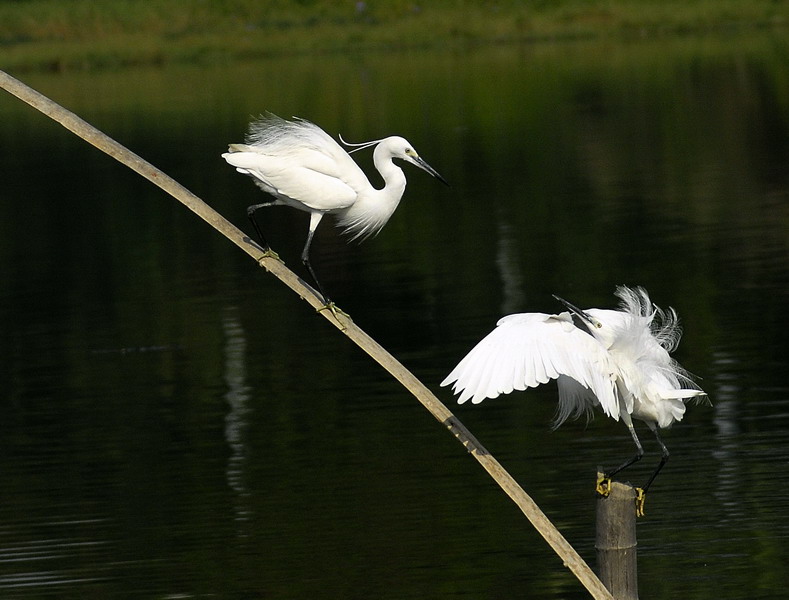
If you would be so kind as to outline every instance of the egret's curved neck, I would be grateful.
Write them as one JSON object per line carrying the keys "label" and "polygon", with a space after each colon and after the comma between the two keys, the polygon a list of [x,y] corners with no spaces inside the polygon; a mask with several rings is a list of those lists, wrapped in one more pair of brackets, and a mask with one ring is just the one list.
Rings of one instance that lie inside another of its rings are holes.
{"label": "egret's curved neck", "polygon": [[377,233],[384,226],[396,209],[403,195],[406,185],[406,179],[402,170],[393,163],[391,151],[382,143],[377,145],[373,154],[374,164],[384,180],[385,186],[381,189],[376,189],[367,182],[368,187],[359,194],[355,202],[341,213],[339,223],[352,235],[351,239],[368,237]]}
{"label": "egret's curved neck", "polygon": [[404,192],[406,185],[406,178],[401,168],[393,163],[391,152],[383,146],[385,144],[379,144],[375,149],[373,155],[374,164],[384,180],[384,188],[378,191],[380,196],[391,202],[398,203]]}

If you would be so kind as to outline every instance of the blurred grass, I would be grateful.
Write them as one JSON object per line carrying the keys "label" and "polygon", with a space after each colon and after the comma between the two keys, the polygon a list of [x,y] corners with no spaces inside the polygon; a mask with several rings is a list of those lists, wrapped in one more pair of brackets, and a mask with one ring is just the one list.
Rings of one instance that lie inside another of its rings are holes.
{"label": "blurred grass", "polygon": [[437,47],[460,48],[481,44],[565,39],[638,38],[761,29],[781,29],[789,25],[789,0],[515,0],[496,2],[458,0],[439,4],[396,0],[381,2],[291,0],[0,0],[0,48],[3,68],[13,70],[55,70],[109,68],[145,64],[231,61],[240,58],[352,51],[382,51]]}

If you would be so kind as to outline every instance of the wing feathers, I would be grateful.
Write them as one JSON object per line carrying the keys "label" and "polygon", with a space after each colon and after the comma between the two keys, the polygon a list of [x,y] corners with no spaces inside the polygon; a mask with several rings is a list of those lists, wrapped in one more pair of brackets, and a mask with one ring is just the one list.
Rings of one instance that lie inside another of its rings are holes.
{"label": "wing feathers", "polygon": [[693,382],[691,377],[668,353],[676,347],[682,332],[674,309],[663,311],[651,302],[645,290],[620,286],[615,294],[621,299],[620,310],[587,309],[577,314],[580,318],[594,319],[594,327],[576,326],[569,312],[556,315],[526,313],[507,316],[498,321],[497,327],[468,353],[440,385],[452,384],[461,404],[470,399],[475,403],[515,390],[523,390],[558,378],[559,399],[555,421],[555,427],[571,416],[577,417],[599,405],[605,414],[615,420],[631,416],[662,428],[682,418],[687,400],[702,398],[707,395]]}
{"label": "wing feathers", "polygon": [[[606,351],[596,339],[573,326],[569,314],[553,315],[538,313],[526,313],[507,316],[499,321],[496,328],[469,352],[441,384],[445,386],[454,383],[453,391],[460,394],[457,402],[462,403],[470,399],[474,404],[502,394],[537,386],[562,376],[570,377],[596,397],[608,415],[618,419],[619,411],[612,379],[606,376],[612,369]],[[583,394],[568,394],[568,398],[584,398]],[[577,409],[571,406],[570,413]]]}
{"label": "wing feathers", "polygon": [[[300,164],[289,164],[287,157],[271,156],[258,151],[242,151],[222,154],[226,161],[243,173],[251,176],[265,191],[275,194],[287,204],[292,199],[299,199],[293,205],[297,208],[302,204],[313,210],[334,210],[352,205],[358,194],[338,176],[335,165],[325,156],[317,152],[305,151],[300,158]],[[317,189],[323,190],[321,196],[316,198],[311,191]]]}

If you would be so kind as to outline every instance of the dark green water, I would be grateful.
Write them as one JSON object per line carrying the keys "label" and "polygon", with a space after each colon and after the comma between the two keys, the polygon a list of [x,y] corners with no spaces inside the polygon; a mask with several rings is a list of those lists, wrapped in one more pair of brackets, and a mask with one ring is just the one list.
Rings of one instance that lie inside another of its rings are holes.
{"label": "dark green water", "polygon": [[[354,142],[400,133],[453,184],[449,190],[413,168],[404,200],[380,236],[361,245],[347,244],[326,219],[313,244],[313,264],[336,302],[436,392],[528,491],[587,560],[594,564],[594,473],[597,465],[618,463],[633,451],[624,426],[602,418],[549,431],[556,395],[553,386],[460,408],[438,383],[474,342],[510,311],[557,311],[552,292],[583,306],[610,306],[615,284],[644,285],[658,304],[677,308],[686,330],[676,358],[699,377],[714,406],[691,406],[684,420],[663,436],[673,456],[647,500],[647,516],[638,523],[641,598],[732,599],[781,597],[788,587],[789,399],[786,323],[789,306],[789,43],[767,36],[493,48],[460,54],[396,54],[312,57],[237,65],[29,77],[24,79],[170,174],[246,230],[245,206],[260,201],[260,192],[219,158],[227,143],[241,140],[248,118],[265,110],[308,118]],[[4,598],[587,598],[585,592],[513,505],[423,408],[355,347],[202,222],[157,189],[10,96],[0,96],[0,376],[0,594]],[[306,214],[273,208],[264,223],[273,246],[297,272],[307,225]],[[645,427],[640,430],[649,456],[629,473],[637,483],[649,473],[658,452]],[[355,155],[374,180],[369,153]]]}

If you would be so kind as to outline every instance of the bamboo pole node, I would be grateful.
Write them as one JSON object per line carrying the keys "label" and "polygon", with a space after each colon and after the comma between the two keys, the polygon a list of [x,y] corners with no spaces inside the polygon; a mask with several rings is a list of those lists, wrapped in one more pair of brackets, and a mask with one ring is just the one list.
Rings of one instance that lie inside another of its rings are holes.
{"label": "bamboo pole node", "polygon": [[443,421],[443,424],[467,450],[470,454],[474,454],[481,456],[489,454],[488,452],[471,432],[464,427],[454,416]]}

